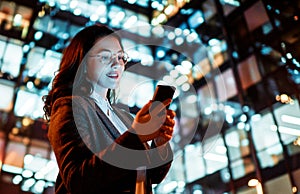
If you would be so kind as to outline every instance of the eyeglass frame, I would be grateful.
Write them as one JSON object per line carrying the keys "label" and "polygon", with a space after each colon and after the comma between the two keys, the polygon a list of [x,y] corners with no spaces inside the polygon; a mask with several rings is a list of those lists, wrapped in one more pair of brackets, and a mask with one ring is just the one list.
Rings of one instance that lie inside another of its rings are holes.
{"label": "eyeglass frame", "polygon": [[[118,53],[113,53],[112,51],[104,49],[105,50],[102,50],[98,53],[95,55],[89,55],[89,57],[98,57],[100,58],[104,56],[99,55],[104,52],[110,53],[111,56],[110,57],[109,62],[105,63],[100,59],[101,60],[99,60],[102,65],[106,65],[111,64],[111,63],[115,57],[116,58],[120,56],[117,55],[119,54],[123,54],[123,58],[122,56],[120,59],[118,58],[118,61],[119,63],[121,59],[123,63],[124,63],[124,67],[128,62],[128,61],[130,58],[128,54],[124,51],[123,50],[121,51],[116,52]],[[125,63],[124,61],[124,57],[125,55],[126,57]]]}

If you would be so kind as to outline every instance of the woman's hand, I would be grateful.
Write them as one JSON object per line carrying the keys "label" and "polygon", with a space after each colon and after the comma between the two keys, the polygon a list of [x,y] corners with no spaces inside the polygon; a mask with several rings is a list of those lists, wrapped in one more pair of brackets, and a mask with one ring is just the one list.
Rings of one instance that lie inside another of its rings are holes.
{"label": "woman's hand", "polygon": [[158,146],[164,145],[166,143],[171,140],[171,139],[173,135],[174,128],[175,122],[174,118],[176,114],[175,113],[173,110],[167,110],[166,120],[162,126],[159,131],[160,131],[159,136],[154,139],[155,145]]}
{"label": "woman's hand", "polygon": [[174,124],[175,124],[174,118],[175,116],[175,112],[171,110],[167,110],[165,107],[171,103],[171,98],[162,103],[156,101],[154,102],[150,101],[137,113],[132,126],[132,131],[138,135],[142,142],[146,142],[150,140],[154,140],[157,146],[161,145],[169,141],[172,137]]}

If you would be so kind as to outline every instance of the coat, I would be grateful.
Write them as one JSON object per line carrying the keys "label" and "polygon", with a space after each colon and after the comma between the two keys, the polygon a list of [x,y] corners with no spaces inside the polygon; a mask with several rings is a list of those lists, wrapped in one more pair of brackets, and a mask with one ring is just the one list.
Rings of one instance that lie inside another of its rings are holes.
{"label": "coat", "polygon": [[[164,179],[170,168],[173,156],[169,143],[165,148],[168,153],[166,158],[162,158],[156,149],[150,149],[155,147],[154,143],[150,146],[140,141],[137,135],[127,131],[121,135],[119,132],[92,99],[88,97],[71,96],[73,97],[63,97],[56,100],[52,108],[51,116],[49,126],[48,137],[56,158],[59,169],[55,187],[55,194],[65,194],[70,193],[75,194],[86,194],[99,193],[103,194],[124,193],[135,193],[137,177],[137,170],[141,165],[146,168],[145,178],[146,182],[146,194],[152,193],[152,184],[158,184]],[[133,118],[129,113],[115,107],[114,110],[127,127],[130,127]]]}

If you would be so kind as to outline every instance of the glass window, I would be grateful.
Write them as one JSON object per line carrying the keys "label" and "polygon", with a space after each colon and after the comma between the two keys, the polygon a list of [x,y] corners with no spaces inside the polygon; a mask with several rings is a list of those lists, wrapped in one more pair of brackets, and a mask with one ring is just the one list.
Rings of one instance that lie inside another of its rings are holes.
{"label": "glass window", "polygon": [[218,134],[214,136],[206,139],[205,140],[203,143],[203,157],[205,161],[206,171],[207,174],[211,174],[219,170],[227,167],[228,163],[228,159],[226,154],[227,150],[224,144],[224,143],[223,139],[221,135]]}
{"label": "glass window", "polygon": [[261,80],[261,77],[256,60],[256,56],[252,55],[245,60],[239,63],[238,68],[239,76],[241,80],[242,88],[245,89],[258,82]]}
{"label": "glass window", "polygon": [[14,87],[15,83],[7,80],[0,79],[0,89],[1,93],[0,98],[0,110],[5,111],[7,112],[11,110],[13,105],[14,89]]}
{"label": "glass window", "polygon": [[260,164],[261,168],[272,167],[278,164],[279,161],[283,159],[283,150],[281,144],[277,144],[273,146],[271,146],[258,152],[257,154]]}
{"label": "glass window", "polygon": [[2,72],[6,72],[10,74],[14,77],[17,77],[19,74],[20,67],[22,58],[23,57],[23,53],[21,44],[23,44],[19,41],[11,41],[11,42],[7,44],[7,45],[3,59],[3,63],[1,69]]}
{"label": "glass window", "polygon": [[213,38],[208,41],[209,46],[207,47],[208,53],[210,56],[212,63],[213,68],[217,68],[223,64],[228,58],[226,50],[227,50],[227,45],[225,40],[220,40]]}
{"label": "glass window", "polygon": [[207,83],[207,84],[199,89],[197,93],[198,93],[199,105],[201,113],[205,113],[203,114],[208,115],[212,112],[211,105],[216,103],[216,98],[215,93],[213,88],[213,84],[210,82]]}
{"label": "glass window", "polygon": [[9,1],[2,1],[4,2],[0,2],[0,29],[4,31],[8,31],[9,35],[12,36],[20,38],[26,38],[28,32],[28,28],[30,24],[31,16],[32,18],[33,9],[25,6],[19,5],[13,2]]}
{"label": "glass window", "polygon": [[[275,124],[271,114],[270,112],[266,112],[265,114],[261,115],[257,114],[251,117],[251,121],[250,121],[252,129],[252,134],[255,147],[257,151],[261,151],[279,143],[279,138],[277,133],[274,129]],[[261,134],[263,133],[264,135]]]}
{"label": "glass window", "polygon": [[200,60],[197,64],[193,66],[193,76],[195,80],[199,80],[209,73],[211,69],[211,67],[210,60],[207,58],[203,58],[205,59]]}
{"label": "glass window", "polygon": [[232,69],[230,68],[222,73],[221,75],[217,75],[215,79],[216,84],[216,88],[219,100],[220,101],[222,102],[236,95],[237,93],[237,88],[235,80]]}
{"label": "glass window", "polygon": [[204,20],[202,12],[199,10],[195,11],[188,19],[188,23],[191,28],[196,28],[201,24],[205,21]]}
{"label": "glass window", "polygon": [[22,141],[18,140],[15,141],[11,139],[10,140],[7,145],[6,149],[6,153],[4,161],[4,165],[6,165],[3,170],[7,170],[11,172],[13,172],[17,166],[17,168],[22,168],[23,166],[23,159],[25,155],[26,151],[26,147]]}
{"label": "glass window", "polygon": [[251,157],[245,157],[231,162],[231,168],[233,179],[238,179],[250,173],[255,171],[255,166]]}
{"label": "glass window", "polygon": [[220,4],[221,3],[223,7],[224,15],[228,15],[229,14],[233,11],[238,7],[240,6],[240,2],[237,0],[220,0]]}
{"label": "glass window", "polygon": [[282,156],[283,149],[279,141],[279,137],[276,131],[276,127],[272,116],[270,112],[268,112],[262,115],[254,115],[251,119],[252,133],[254,144],[257,151],[257,155],[260,162],[261,167],[263,168],[276,165],[279,161],[283,159]]}
{"label": "glass window", "polygon": [[203,3],[202,7],[205,20],[206,21],[207,21],[213,17],[216,13],[216,9],[215,4],[213,0],[207,0]]}
{"label": "glass window", "polygon": [[[6,38],[4,36],[0,36],[0,59],[2,59],[4,54],[5,54],[6,46],[7,45],[6,42]],[[0,60],[0,68],[2,65],[2,60]]]}
{"label": "glass window", "polygon": [[200,143],[198,142],[199,143],[191,144],[185,146],[184,151],[184,165],[186,176],[186,180],[188,183],[196,180],[206,175],[206,168],[203,157],[203,151]]}
{"label": "glass window", "polygon": [[234,161],[238,159],[246,156],[250,154],[249,141],[247,137],[247,134],[245,130],[241,130],[234,127],[233,128],[226,131],[225,136],[225,141],[228,149],[229,159],[232,161]]}
{"label": "glass window", "polygon": [[42,100],[42,95],[41,95],[24,90],[20,89],[17,94],[17,97],[14,110],[16,116],[21,116],[19,117],[27,116],[31,118],[43,118],[44,112],[43,113],[43,108],[44,104]]}
{"label": "glass window", "polygon": [[298,142],[298,137],[300,137],[300,132],[299,128],[300,124],[300,119],[299,114],[300,116],[299,104],[297,100],[295,100],[294,103],[290,104],[285,104],[275,109],[274,113],[278,124],[278,127],[274,126],[273,129],[279,131],[283,142],[288,148],[289,154],[295,154],[300,152],[300,148],[297,142]]}
{"label": "glass window", "polygon": [[[49,143],[47,141],[43,141],[35,139],[31,139],[30,146],[29,146],[27,154],[30,154],[34,156],[38,156],[40,157],[47,158],[49,154]],[[40,130],[42,130],[41,128]]]}
{"label": "glass window", "polygon": [[244,14],[247,24],[249,31],[252,31],[261,26],[269,21],[269,19],[263,4],[262,1],[259,1],[256,3],[244,12]]}
{"label": "glass window", "polygon": [[39,70],[37,74],[37,77],[42,79],[43,78],[48,78],[48,79],[53,77],[55,72],[59,69],[59,67],[62,55],[61,53],[49,50],[48,49],[45,53],[44,57],[45,58],[38,62],[41,65]]}
{"label": "glass window", "polygon": [[44,64],[43,65],[43,61],[45,49],[40,47],[34,47],[33,50],[32,48],[28,54],[26,68],[28,72],[28,76],[32,76],[37,74],[40,70]]}
{"label": "glass window", "polygon": [[12,25],[13,16],[16,5],[16,3],[7,1],[3,1],[1,2],[0,3],[0,21],[1,25],[0,29],[3,30],[7,30],[11,29]]}

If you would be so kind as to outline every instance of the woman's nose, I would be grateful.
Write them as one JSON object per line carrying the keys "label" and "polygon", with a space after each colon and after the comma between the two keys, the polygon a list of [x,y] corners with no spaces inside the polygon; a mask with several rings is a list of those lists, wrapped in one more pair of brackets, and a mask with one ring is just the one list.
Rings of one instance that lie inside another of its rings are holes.
{"label": "woman's nose", "polygon": [[112,68],[116,69],[120,67],[121,67],[121,63],[120,62],[117,58],[118,57],[114,57],[112,63]]}

